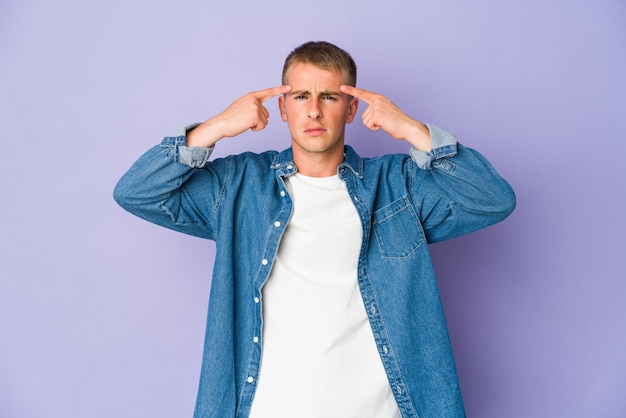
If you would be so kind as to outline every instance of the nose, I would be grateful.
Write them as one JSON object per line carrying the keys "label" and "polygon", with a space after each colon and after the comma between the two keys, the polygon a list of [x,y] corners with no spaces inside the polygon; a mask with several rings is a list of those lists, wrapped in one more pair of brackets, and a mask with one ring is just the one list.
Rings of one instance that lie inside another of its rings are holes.
{"label": "nose", "polygon": [[319,105],[319,101],[317,100],[310,100],[309,102],[308,117],[309,119],[316,120],[320,119],[322,116],[321,108]]}

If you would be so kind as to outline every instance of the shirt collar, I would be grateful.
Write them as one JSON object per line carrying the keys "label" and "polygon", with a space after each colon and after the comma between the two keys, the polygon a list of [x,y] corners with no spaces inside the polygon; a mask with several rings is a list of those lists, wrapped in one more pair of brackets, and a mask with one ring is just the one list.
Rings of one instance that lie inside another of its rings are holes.
{"label": "shirt collar", "polygon": [[[363,176],[363,159],[356,153],[352,147],[348,145],[344,145],[344,162],[337,168],[337,172],[340,178],[345,178],[350,172],[362,180]],[[291,147],[275,155],[271,168],[277,171],[277,175],[287,177],[297,172],[297,168],[293,160],[293,153]]]}

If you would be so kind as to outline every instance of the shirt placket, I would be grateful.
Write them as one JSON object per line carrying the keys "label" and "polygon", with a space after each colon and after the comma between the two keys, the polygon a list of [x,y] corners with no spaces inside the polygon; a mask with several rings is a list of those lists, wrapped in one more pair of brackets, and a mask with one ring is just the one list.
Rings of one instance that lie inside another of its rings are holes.
{"label": "shirt placket", "polygon": [[[253,300],[255,313],[254,334],[251,342],[254,346],[252,350],[253,355],[248,367],[248,372],[242,392],[242,405],[241,412],[245,411],[249,412],[251,408],[260,370],[262,355],[262,287],[268,278],[282,237],[291,215],[293,206],[291,198],[282,179],[277,179],[279,186],[277,198],[281,200],[281,209],[270,226],[271,229],[263,257],[260,261],[260,269],[256,282]],[[295,167],[290,164],[285,167],[287,175],[295,172]],[[283,172],[279,169],[278,175]]]}
{"label": "shirt placket", "polygon": [[367,248],[370,232],[370,222],[371,218],[367,209],[364,205],[354,178],[347,177],[345,181],[352,199],[361,219],[363,230],[362,250],[359,257],[358,280],[359,288],[381,360],[387,374],[389,383],[402,417],[418,418],[418,416],[409,397],[399,366],[395,357],[385,324],[383,320],[381,311],[371,284],[371,278],[368,274],[366,257],[363,248]]}

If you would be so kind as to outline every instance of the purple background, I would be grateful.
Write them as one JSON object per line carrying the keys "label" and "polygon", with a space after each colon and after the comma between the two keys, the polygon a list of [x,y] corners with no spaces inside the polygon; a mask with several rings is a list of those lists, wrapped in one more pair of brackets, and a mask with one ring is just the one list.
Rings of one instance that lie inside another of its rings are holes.
{"label": "purple background", "polygon": [[[626,417],[626,248],[624,167],[626,131],[626,6],[622,0],[502,1],[369,1],[263,2],[155,1],[3,0],[0,6],[0,124],[2,128],[0,294],[0,418],[63,417],[186,417],[192,415],[198,380],[214,244],[155,227],[120,210],[110,197],[116,181],[143,151],[186,124],[208,118],[248,91],[277,85],[284,57],[294,46],[311,39],[333,41],[352,53],[359,67],[359,86],[385,94],[410,114],[454,132],[462,142],[483,152],[517,191],[518,208],[507,221],[467,237],[432,246],[469,417]],[[290,138],[272,100],[267,103],[273,117],[266,131],[221,142],[217,154],[288,147]],[[359,121],[349,126],[348,141],[364,155],[406,151],[406,144],[365,129]]]}

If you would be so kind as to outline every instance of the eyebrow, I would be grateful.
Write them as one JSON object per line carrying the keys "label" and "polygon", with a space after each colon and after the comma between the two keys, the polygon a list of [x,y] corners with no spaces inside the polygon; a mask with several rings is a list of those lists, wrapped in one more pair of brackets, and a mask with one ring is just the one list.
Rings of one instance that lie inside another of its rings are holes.
{"label": "eyebrow", "polygon": [[[319,96],[340,96],[342,93],[338,91],[337,92],[333,91],[321,91],[320,93],[319,91]],[[311,92],[307,90],[299,90],[297,91],[293,91],[288,94],[293,95],[311,95]]]}

